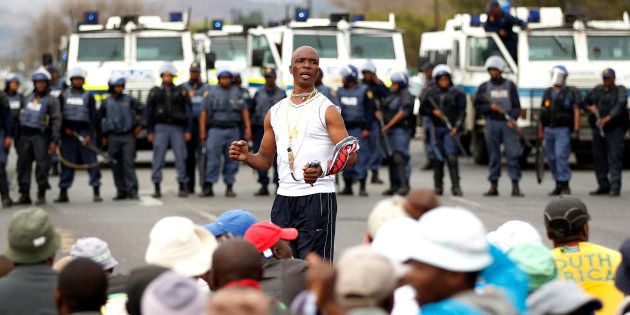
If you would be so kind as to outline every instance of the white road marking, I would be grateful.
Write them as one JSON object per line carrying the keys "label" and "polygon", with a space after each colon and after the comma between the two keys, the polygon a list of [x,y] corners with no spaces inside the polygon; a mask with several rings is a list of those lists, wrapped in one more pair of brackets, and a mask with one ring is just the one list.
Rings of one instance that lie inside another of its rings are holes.
{"label": "white road marking", "polygon": [[452,196],[447,198],[457,202],[465,204],[470,206],[480,208],[484,206],[474,201],[462,197],[458,197]]}
{"label": "white road marking", "polygon": [[142,206],[148,207],[152,207],[163,206],[163,202],[162,201],[157,199],[150,196],[140,196],[140,203],[138,203]]}

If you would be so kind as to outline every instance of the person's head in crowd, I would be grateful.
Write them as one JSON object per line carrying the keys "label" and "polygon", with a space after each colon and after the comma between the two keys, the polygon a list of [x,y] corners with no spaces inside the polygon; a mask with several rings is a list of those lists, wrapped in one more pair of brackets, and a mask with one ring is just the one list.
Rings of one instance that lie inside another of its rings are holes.
{"label": "person's head in crowd", "polygon": [[491,0],[487,3],[486,7],[486,11],[488,15],[496,18],[500,17],[503,13],[499,2],[498,0]]}
{"label": "person's head in crowd", "polygon": [[248,211],[240,209],[233,210],[230,210],[223,213],[212,223],[203,226],[214,235],[217,240],[222,241],[235,237],[242,238],[247,230],[256,222],[256,218]]}
{"label": "person's head in crowd", "polygon": [[486,231],[481,221],[470,211],[460,208],[440,207],[428,212],[422,216],[418,222],[416,236],[404,244],[408,249],[408,257],[407,264],[411,267],[405,279],[414,287],[417,293],[417,300],[421,306],[451,298],[456,295],[474,289],[480,272],[492,263],[492,257],[489,252],[488,245],[485,239]]}
{"label": "person's head in crowd", "polygon": [[4,277],[6,275],[12,271],[14,267],[14,263],[10,260],[4,255],[0,255],[0,278]]}
{"label": "person's head in crowd", "polygon": [[17,266],[28,264],[32,264],[45,263],[52,266],[55,254],[60,245],[60,238],[49,219],[47,212],[40,208],[31,208],[18,211],[14,214],[9,224],[7,246],[5,256]]}
{"label": "person's head in crowd", "polygon": [[589,295],[574,281],[570,281],[554,280],[544,285],[528,297],[527,302],[528,314],[533,315],[592,315],[597,310],[602,309],[602,303],[597,299]]}
{"label": "person's head in crowd", "polygon": [[59,259],[54,263],[52,267],[54,271],[60,272],[73,260],[76,258],[72,256],[66,256]]}
{"label": "person's head in crowd", "polygon": [[433,79],[433,69],[435,68],[435,64],[433,63],[428,63],[422,67],[422,70],[426,81],[432,81]]}
{"label": "person's head in crowd", "polygon": [[151,315],[195,315],[207,313],[207,297],[198,287],[196,281],[182,276],[172,271],[166,271],[150,282],[142,294],[141,305],[141,310],[142,314]]}
{"label": "person's head in crowd", "polygon": [[240,239],[232,239],[222,244],[213,254],[212,265],[209,276],[209,285],[211,290],[214,291],[224,288],[243,286],[248,286],[256,288],[260,287],[259,283],[263,274],[263,268],[259,253],[256,247],[248,241]]}
{"label": "person's head in crowd", "polygon": [[160,266],[150,265],[139,267],[132,270],[129,275],[126,290],[125,289],[127,295],[126,310],[129,315],[141,315],[141,304],[144,291],[151,282],[165,272],[169,271],[169,269]]}
{"label": "person's head in crowd", "polygon": [[544,219],[547,236],[553,243],[554,248],[570,243],[585,242],[589,241],[589,227],[588,222],[590,218],[586,205],[580,200],[576,198],[567,196],[561,196],[555,198],[548,203],[544,211]]}
{"label": "person's head in crowd", "polygon": [[405,200],[404,207],[405,211],[412,217],[417,220],[426,212],[435,208],[439,207],[439,202],[433,190],[425,189],[413,189],[408,195]]}
{"label": "person's head in crowd", "polygon": [[109,274],[113,273],[114,269],[118,264],[118,262],[113,256],[106,242],[96,237],[88,237],[77,240],[70,252],[70,256],[75,257],[79,257],[91,259],[102,267]]}
{"label": "person's head in crowd", "polygon": [[296,239],[298,235],[298,231],[293,228],[282,228],[268,221],[264,221],[253,224],[245,234],[244,239],[252,243],[261,255],[262,254],[265,258],[288,259],[293,258],[293,255],[290,242]]}
{"label": "person's head in crowd", "polygon": [[545,246],[539,243],[522,243],[511,248],[507,254],[510,259],[528,276],[528,291],[532,292],[536,290],[546,283],[554,280],[557,275],[557,271],[551,251]]}
{"label": "person's head in crowd", "polygon": [[102,267],[92,260],[85,258],[75,258],[59,273],[58,285],[55,294],[56,305],[60,315],[72,314],[76,314],[80,312],[99,312],[102,306],[106,303],[108,282],[106,274]]}
{"label": "person's head in crowd", "polygon": [[536,229],[530,224],[526,222],[517,220],[510,220],[498,227],[495,231],[489,232],[486,238],[489,242],[497,247],[505,253],[509,252],[511,248],[524,243],[531,243],[542,244],[542,238]]}
{"label": "person's head in crowd", "polygon": [[405,211],[403,207],[405,203],[405,198],[400,196],[393,196],[388,198],[387,198],[380,201],[375,205],[367,220],[367,234],[368,242],[371,242],[374,238],[378,230],[387,222],[393,219],[403,217],[410,217]]}
{"label": "person's head in crowd", "polygon": [[395,268],[395,274],[398,278],[402,278],[408,270],[408,266],[404,264],[408,258],[409,247],[408,243],[417,236],[418,222],[410,217],[401,217],[390,220],[383,225],[377,232],[374,239],[370,245],[374,250],[390,259]]}
{"label": "person's head in crowd", "polygon": [[247,287],[233,287],[218,291],[217,293],[212,296],[209,306],[209,314],[216,315],[266,315],[271,314],[270,310],[271,299],[259,290]]}
{"label": "person's head in crowd", "polygon": [[218,72],[217,77],[219,85],[222,89],[226,90],[230,88],[233,84],[233,74],[231,71],[227,70],[222,70]]}
{"label": "person's head in crowd", "polygon": [[630,295],[630,239],[626,239],[622,244],[619,251],[621,252],[622,260],[616,272],[615,279],[615,286],[622,292],[626,295]]}
{"label": "person's head in crowd", "polygon": [[397,279],[391,276],[394,274],[394,267],[388,258],[378,252],[367,245],[359,245],[348,249],[343,252],[336,264],[337,275],[335,285],[335,289],[336,299],[341,307],[347,310],[367,307],[380,308],[388,312],[391,311],[393,304],[393,293],[397,283]]}
{"label": "person's head in crowd", "polygon": [[213,235],[203,227],[195,224],[189,219],[182,217],[166,217],[157,222],[152,229],[150,233],[150,240],[145,257],[146,263],[166,267],[183,276],[188,277],[200,277],[206,274],[210,268],[212,259],[212,254],[217,247],[217,242]]}

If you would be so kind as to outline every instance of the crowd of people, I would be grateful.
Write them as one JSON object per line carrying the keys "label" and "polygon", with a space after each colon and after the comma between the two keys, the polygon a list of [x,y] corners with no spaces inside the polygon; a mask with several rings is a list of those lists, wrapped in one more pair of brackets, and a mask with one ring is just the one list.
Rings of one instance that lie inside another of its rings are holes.
{"label": "crowd of people", "polygon": [[566,196],[554,197],[540,213],[552,248],[547,247],[538,231],[529,223],[522,221],[509,221],[488,233],[482,221],[472,212],[462,208],[441,206],[432,190],[415,189],[406,197],[395,196],[380,200],[368,216],[363,243],[344,249],[334,263],[312,252],[300,258],[291,250],[299,235],[298,229],[280,227],[268,221],[259,221],[248,211],[239,209],[224,212],[212,223],[199,226],[186,217],[164,217],[149,232],[144,264],[123,267],[132,271],[127,274],[119,273],[120,265],[105,240],[92,236],[77,239],[66,257],[58,257],[61,239],[46,211],[39,208],[18,210],[10,220],[4,255],[0,256],[0,314],[92,314],[141,315],[175,314],[186,315],[215,314],[483,314],[627,314],[630,310],[630,271],[630,240],[623,242],[619,251],[589,242],[589,223],[592,219],[585,204],[577,198]]}

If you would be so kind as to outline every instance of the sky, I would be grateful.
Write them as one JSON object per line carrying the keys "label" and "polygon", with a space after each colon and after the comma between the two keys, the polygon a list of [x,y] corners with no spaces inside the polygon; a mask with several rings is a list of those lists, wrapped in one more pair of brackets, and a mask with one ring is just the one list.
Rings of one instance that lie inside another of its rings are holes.
{"label": "sky", "polygon": [[[239,9],[244,12],[257,9],[262,10],[266,19],[278,20],[284,18],[285,5],[298,6],[306,6],[306,0],[187,0],[145,0],[150,4],[154,3],[162,7],[161,17],[167,18],[168,12],[175,11],[185,11],[190,7],[192,11],[192,22],[200,21],[207,17],[211,19],[216,18],[223,18],[229,21],[231,9]],[[20,54],[20,40],[29,30],[29,25],[38,15],[41,11],[48,7],[52,7],[59,4],[61,0],[0,0],[0,48],[0,64],[5,57]],[[334,11],[328,0],[313,0],[313,15],[328,14]],[[123,0],[110,0],[114,1],[125,1]]]}

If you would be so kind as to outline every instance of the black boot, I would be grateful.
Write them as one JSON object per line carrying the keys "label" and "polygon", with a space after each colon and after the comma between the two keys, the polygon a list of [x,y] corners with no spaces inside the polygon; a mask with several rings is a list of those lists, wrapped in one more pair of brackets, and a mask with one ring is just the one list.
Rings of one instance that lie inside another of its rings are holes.
{"label": "black boot", "polygon": [[426,163],[421,167],[421,170],[430,170],[434,168],[435,167],[434,162],[432,159],[428,159]]}
{"label": "black boot", "polygon": [[8,187],[2,187],[4,188],[0,189],[0,197],[2,201],[2,208],[8,208],[12,206],[13,205],[13,201],[11,199],[9,195]]}
{"label": "black boot", "polygon": [[372,171],[372,175],[371,182],[372,184],[376,184],[379,185],[385,183],[379,178],[379,174],[378,170],[374,170],[376,171]]}
{"label": "black boot", "polygon": [[382,193],[382,195],[387,196],[391,196],[395,194],[396,192],[400,187],[402,179],[399,176],[397,168],[397,162],[396,154],[394,154],[389,163],[388,170],[389,176],[390,188],[386,190]]}
{"label": "black boot", "polygon": [[154,183],[154,194],[152,194],[152,197],[155,198],[161,198],[161,192],[160,183]]}
{"label": "black boot", "polygon": [[459,168],[458,164],[458,160],[456,155],[449,155],[447,158],[447,162],[449,170],[449,174],[451,181],[451,192],[453,196],[463,196],[463,192],[460,186]]}
{"label": "black boot", "polygon": [[140,199],[138,193],[135,191],[130,191],[128,195],[128,199],[133,200],[138,200]]}
{"label": "black boot", "polygon": [[119,190],[115,196],[112,200],[114,201],[118,201],[127,199],[127,194]]}
{"label": "black boot", "polygon": [[183,198],[187,197],[188,195],[187,189],[187,185],[183,183],[179,183],[179,186],[178,197]]}
{"label": "black boot", "polygon": [[270,194],[268,190],[267,185],[261,185],[260,189],[253,195],[256,196],[269,196],[269,194]]}
{"label": "black boot", "polygon": [[405,170],[405,161],[402,155],[400,154],[395,154],[397,155],[396,160],[397,160],[396,167],[400,185],[399,189],[396,192],[396,194],[401,196],[405,196],[409,193],[410,189],[409,183],[406,177]]}
{"label": "black boot", "polygon": [[353,185],[352,180],[344,180],[345,184],[345,186],[343,190],[341,191],[340,195],[353,195],[352,186]]}
{"label": "black boot", "polygon": [[490,181],[491,185],[488,191],[483,194],[483,196],[490,197],[499,195],[498,188],[498,182],[496,181]]}
{"label": "black boot", "polygon": [[[46,197],[45,199],[46,190],[49,188],[46,186],[42,186],[38,188],[37,197],[35,204],[38,205],[42,205],[46,203]],[[66,201],[67,199],[67,192],[66,194]]]}
{"label": "black boot", "polygon": [[[65,203],[69,202],[69,200],[67,192],[67,188],[60,188],[60,192],[58,198],[53,201],[56,203]],[[38,202],[40,198],[39,197],[41,191],[38,191]]]}
{"label": "black boot", "polygon": [[555,187],[552,191],[548,193],[548,196],[559,196],[561,194],[562,188],[562,182],[558,182],[557,180]]}
{"label": "black boot", "polygon": [[102,202],[103,200],[100,195],[100,187],[93,187],[93,202]]}
{"label": "black boot", "polygon": [[32,203],[32,201],[29,195],[29,193],[21,193],[20,197],[19,198],[16,203],[18,205],[31,205]]}
{"label": "black boot", "polygon": [[368,193],[366,189],[366,179],[362,179],[364,180],[360,180],[360,189],[359,196],[366,197],[368,196]]}
{"label": "black boot", "polygon": [[213,184],[209,182],[205,182],[207,183],[204,183],[203,190],[201,194],[202,197],[213,197],[214,195],[212,187],[213,187]]}
{"label": "black boot", "polygon": [[227,188],[226,191],[225,196],[229,198],[233,198],[237,196],[233,190],[233,185],[231,184],[227,184]]}
{"label": "black boot", "polygon": [[444,166],[444,162],[438,161],[433,161],[433,166],[434,188],[434,193],[437,195],[442,196],[443,194],[443,188]]}
{"label": "black boot", "polygon": [[563,195],[571,195],[571,190],[569,186],[569,182],[568,181],[566,182],[562,182],[561,193]]}
{"label": "black boot", "polygon": [[589,195],[595,195],[593,196],[604,195],[608,195],[610,193],[610,189],[606,189],[602,187],[598,187],[596,190],[589,192]]}
{"label": "black boot", "polygon": [[194,189],[195,185],[194,182],[190,181],[189,182],[186,186],[186,192],[189,194],[194,194],[195,192],[195,187]]}
{"label": "black boot", "polygon": [[524,195],[520,190],[519,186],[519,182],[517,181],[513,181],[512,184],[512,191],[511,196],[514,197],[524,197]]}

